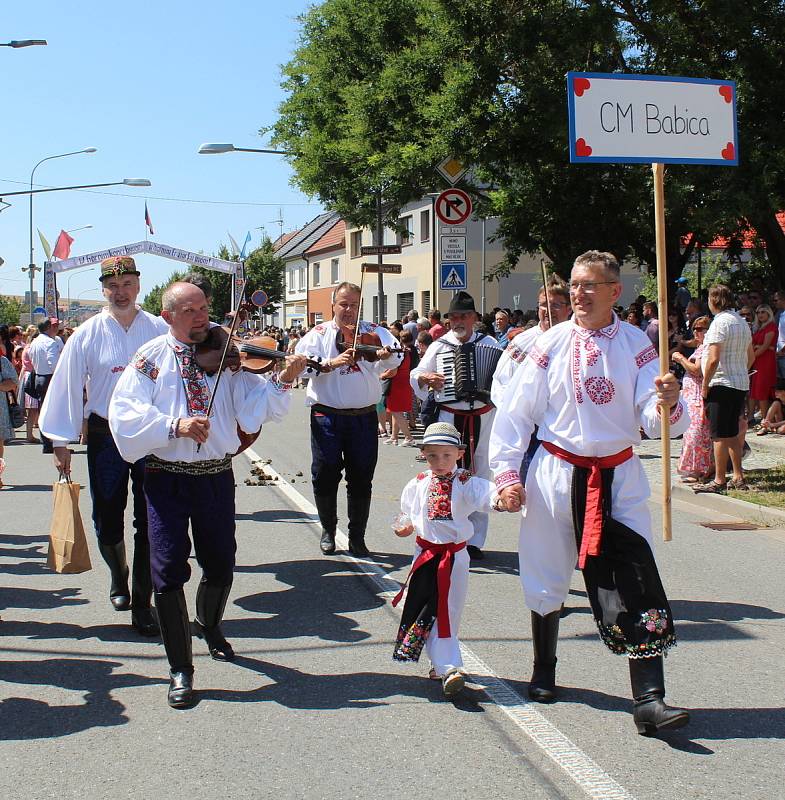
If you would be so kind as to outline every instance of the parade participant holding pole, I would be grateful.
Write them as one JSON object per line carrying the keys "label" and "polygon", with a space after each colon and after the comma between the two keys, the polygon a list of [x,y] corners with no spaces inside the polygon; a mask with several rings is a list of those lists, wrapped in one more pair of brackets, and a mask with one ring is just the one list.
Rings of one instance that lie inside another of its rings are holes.
{"label": "parade participant holding pole", "polygon": [[[639,732],[648,735],[687,724],[689,713],[664,705],[663,653],[675,643],[673,618],[652,553],[647,478],[631,447],[640,441],[640,427],[651,439],[661,435],[661,407],[668,408],[671,436],[684,433],[690,418],[680,398],[678,382],[672,374],[658,375],[657,354],[647,337],[633,326],[622,324],[612,309],[622,291],[618,261],[610,254],[591,250],[575,259],[570,284],[574,320],[542,334],[506,391],[493,427],[489,452],[498,490],[508,510],[523,509],[519,548],[521,581],[532,618],[534,669],[529,688],[530,698],[542,702],[554,699],[556,655],[560,608],[567,595],[577,557],[602,640],[614,653],[628,656],[634,704],[634,719]],[[535,425],[539,425],[540,446],[531,465],[524,490],[517,471]]]}
{"label": "parade participant holding pole", "polygon": [[[310,377],[305,402],[310,408],[313,492],[322,530],[320,549],[326,555],[334,553],[337,522],[337,493],[344,467],[347,485],[349,550],[353,555],[363,557],[370,555],[365,541],[378,449],[376,404],[381,400],[380,374],[401,364],[402,355],[395,338],[386,329],[371,323],[359,321],[361,302],[361,287],[344,281],[333,292],[333,319],[312,329],[297,344],[295,352],[321,362],[323,371]],[[361,344],[365,338],[371,344]]]}
{"label": "parade participant holding pole", "polygon": [[[444,695],[451,697],[461,691],[464,685],[458,630],[467,595],[469,566],[466,542],[474,533],[469,514],[479,511],[488,512],[497,499],[495,484],[472,475],[469,471],[457,468],[457,463],[465,447],[456,428],[450,424],[438,422],[430,425],[425,431],[421,448],[430,468],[406,484],[401,497],[401,513],[392,526],[398,536],[407,536],[416,531],[417,535],[413,564],[407,581],[408,589],[393,657],[397,661],[418,661],[424,644],[432,666],[430,678],[442,680]],[[397,605],[404,593],[404,587],[392,602]]]}
{"label": "parade participant holding pole", "polygon": [[198,636],[205,639],[213,659],[232,660],[235,654],[219,628],[232,583],[235,560],[235,487],[230,458],[241,448],[237,429],[254,434],[265,421],[278,421],[288,412],[290,381],[302,372],[306,359],[296,356],[287,357],[285,370],[269,379],[247,372],[220,371],[210,376],[200,365],[199,344],[207,341],[209,328],[207,301],[201,289],[188,283],[174,283],[164,291],[162,316],[169,326],[169,332],[140,347],[118,382],[109,407],[109,426],[122,457],[132,464],[145,457],[144,491],[148,510],[151,568],[160,628],[170,668],[169,705],[178,709],[194,704],[191,632],[183,587],[190,575],[188,526],[190,521],[195,555],[203,573],[197,592],[194,628]]}
{"label": "parade participant holding pole", "polygon": [[[474,325],[479,319],[472,296],[463,290],[454,295],[446,315],[450,323],[450,330],[430,346],[417,368],[410,373],[410,382],[417,396],[423,401],[427,400],[429,391],[444,389],[446,375],[438,370],[437,363],[440,354],[448,354],[467,342],[498,348],[498,343],[494,337],[475,332]],[[467,446],[460,464],[479,477],[488,479],[491,475],[488,463],[488,444],[494,413],[494,406],[490,401],[457,399],[453,401],[438,403],[438,421],[455,425],[461,434],[462,442]],[[487,537],[488,513],[479,511],[470,515],[474,532],[468,543],[467,550],[472,558],[483,559],[482,548]]]}
{"label": "parade participant holding pole", "polygon": [[[131,609],[132,626],[145,636],[158,635],[158,626],[151,608],[152,589],[147,531],[147,512],[143,493],[144,459],[129,463],[124,460],[113,441],[107,421],[110,398],[123,370],[140,347],[166,330],[165,322],[137,307],[136,300],[140,290],[139,272],[132,257],[110,257],[101,262],[100,282],[107,305],[98,313],[79,326],[63,348],[40,414],[39,427],[54,443],[54,464],[62,475],[71,473],[71,453],[67,443],[79,440],[83,422],[87,418],[87,456],[89,483],[93,508],[92,515],[100,552],[111,572],[110,601],[116,611]],[[134,552],[130,593],[128,585],[129,574],[124,537],[124,521],[130,476],[133,498]],[[86,405],[84,401],[84,387],[88,387]]]}

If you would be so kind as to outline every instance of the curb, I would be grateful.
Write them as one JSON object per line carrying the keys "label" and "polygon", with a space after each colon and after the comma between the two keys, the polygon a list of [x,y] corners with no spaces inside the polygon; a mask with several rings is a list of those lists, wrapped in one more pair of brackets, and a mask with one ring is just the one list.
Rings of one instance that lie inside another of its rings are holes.
{"label": "curb", "polygon": [[[722,495],[696,495],[689,487],[675,484],[672,487],[672,497],[700,508],[705,511],[723,514],[768,527],[785,528],[785,511],[780,510]],[[652,492],[652,499],[656,498],[655,489],[661,490],[661,483],[650,481]]]}

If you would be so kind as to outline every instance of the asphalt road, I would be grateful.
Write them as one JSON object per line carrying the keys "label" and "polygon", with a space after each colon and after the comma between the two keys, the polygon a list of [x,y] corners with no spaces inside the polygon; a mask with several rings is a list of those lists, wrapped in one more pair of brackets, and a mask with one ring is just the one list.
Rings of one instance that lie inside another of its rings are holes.
{"label": "asphalt road", "polygon": [[[626,663],[600,645],[577,572],[563,621],[557,677],[563,690],[559,703],[545,707],[524,702],[531,661],[530,631],[517,576],[517,516],[493,515],[486,560],[473,567],[462,637],[475,681],[455,703],[443,700],[439,684],[426,680],[426,664],[400,665],[390,658],[399,615],[389,604],[390,577],[403,580],[410,558],[410,541],[396,539],[389,527],[402,487],[417,470],[416,450],[381,445],[368,543],[375,557],[369,565],[343,556],[322,558],[310,510],[308,427],[302,392],[295,392],[295,408],[282,426],[267,426],[254,448],[288,487],[249,486],[250,459],[236,458],[238,565],[224,629],[239,655],[235,664],[214,663],[194,641],[198,705],[190,711],[172,711],[165,705],[167,664],[160,643],[140,638],[128,625],[129,614],[113,612],[107,599],[108,577],[90,535],[94,570],[74,577],[49,573],[45,562],[54,469],[36,446],[18,444],[6,448],[8,488],[0,492],[0,648],[0,798],[120,798],[157,797],[362,798],[416,795],[461,798],[780,798],[785,757],[785,687],[781,672],[785,635],[785,592],[782,580],[784,530],[712,531],[700,523],[729,519],[707,509],[674,501],[674,542],[658,545],[658,557],[677,621],[680,643],[665,662],[669,701],[692,709],[691,726],[661,739],[640,738],[633,729]],[[87,481],[83,448],[76,446],[75,477]],[[82,516],[89,523],[89,495],[82,491]],[[345,528],[345,501],[342,497],[340,525]],[[195,580],[187,587],[192,604]]]}

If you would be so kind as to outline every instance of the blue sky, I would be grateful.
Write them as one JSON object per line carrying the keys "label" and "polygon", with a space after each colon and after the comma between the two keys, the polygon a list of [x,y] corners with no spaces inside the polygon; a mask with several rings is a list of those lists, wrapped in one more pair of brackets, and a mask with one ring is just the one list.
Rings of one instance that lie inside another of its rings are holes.
{"label": "blue sky", "polygon": [[[3,90],[0,165],[0,193],[27,188],[33,166],[43,157],[94,146],[99,152],[46,161],[35,173],[36,187],[99,183],[140,176],[153,182],[150,188],[113,187],[95,192],[57,192],[34,196],[34,223],[54,245],[58,232],[91,224],[93,229],[75,231],[72,256],[145,239],[144,204],[147,199],[157,242],[211,254],[228,241],[227,230],[241,243],[250,229],[255,245],[260,241],[262,225],[273,239],[279,233],[278,212],[281,208],[285,230],[296,229],[320,212],[322,206],[290,186],[291,171],[283,156],[253,154],[197,155],[201,142],[231,142],[237,146],[267,147],[257,130],[274,122],[282,98],[280,66],[290,59],[300,33],[296,17],[311,4],[306,2],[167,0],[158,3],[46,2],[5,4],[0,39],[44,38],[49,46],[22,49],[0,48],[0,72]],[[29,280],[20,268],[28,263],[29,199],[17,196],[0,215],[0,294],[23,294]],[[180,266],[176,262],[142,255],[136,260],[142,272],[142,295]],[[72,276],[68,289],[72,297],[98,298],[97,268]],[[40,266],[45,258],[35,234],[35,261]],[[58,281],[62,298],[67,295],[66,280]]]}

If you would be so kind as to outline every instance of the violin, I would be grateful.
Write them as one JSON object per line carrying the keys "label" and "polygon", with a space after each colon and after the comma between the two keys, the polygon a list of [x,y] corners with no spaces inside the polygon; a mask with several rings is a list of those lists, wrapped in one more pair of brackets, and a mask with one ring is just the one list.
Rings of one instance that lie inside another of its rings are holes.
{"label": "violin", "polygon": [[366,360],[371,363],[379,359],[378,350],[385,350],[392,353],[401,350],[400,346],[394,348],[382,344],[379,335],[373,332],[360,333],[357,337],[357,342],[354,344],[355,328],[348,327],[339,329],[336,339],[336,344],[339,354],[353,349],[357,360]]}
{"label": "violin", "polygon": [[[233,370],[242,369],[258,375],[270,371],[276,363],[285,359],[287,354],[276,349],[276,342],[272,337],[259,336],[248,339],[231,336],[232,341],[225,366]],[[195,347],[195,361],[210,376],[218,371],[223,350],[230,331],[224,327],[214,326],[209,331],[207,339]],[[320,360],[306,359],[307,371],[317,373],[327,370]]]}

